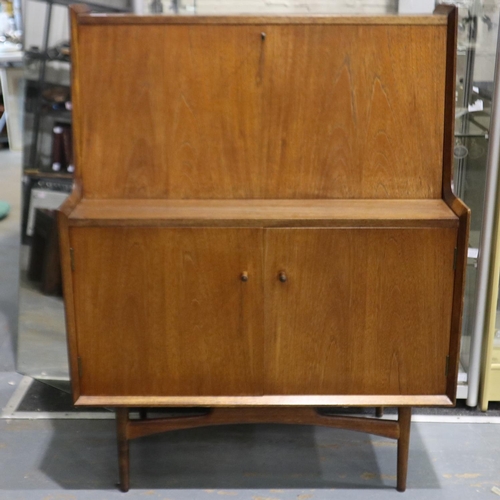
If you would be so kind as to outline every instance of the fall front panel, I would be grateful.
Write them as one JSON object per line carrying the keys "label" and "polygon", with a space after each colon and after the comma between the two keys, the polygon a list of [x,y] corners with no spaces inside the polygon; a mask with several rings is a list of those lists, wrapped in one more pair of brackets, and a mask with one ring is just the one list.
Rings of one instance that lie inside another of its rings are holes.
{"label": "fall front panel", "polygon": [[411,199],[442,198],[442,180],[446,54],[446,25],[385,25],[382,16],[379,24],[363,25],[305,24],[281,25],[248,24],[86,25],[79,26],[74,105],[79,125],[76,140],[78,165],[87,198],[188,199],[321,199],[326,198]]}

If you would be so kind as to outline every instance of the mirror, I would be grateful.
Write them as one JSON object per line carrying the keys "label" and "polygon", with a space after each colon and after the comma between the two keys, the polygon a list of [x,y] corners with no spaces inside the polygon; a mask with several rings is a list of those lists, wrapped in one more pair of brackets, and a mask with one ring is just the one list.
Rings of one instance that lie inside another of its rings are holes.
{"label": "mirror", "polygon": [[[24,67],[24,143],[23,147],[21,237],[19,287],[19,313],[17,351],[17,370],[36,379],[46,381],[69,389],[69,375],[66,342],[66,334],[60,265],[56,211],[71,191],[74,168],[72,153],[70,71],[69,16],[67,7],[47,2],[27,0],[25,8]],[[103,6],[93,5],[92,10],[106,12],[130,11],[127,0],[107,0]]]}

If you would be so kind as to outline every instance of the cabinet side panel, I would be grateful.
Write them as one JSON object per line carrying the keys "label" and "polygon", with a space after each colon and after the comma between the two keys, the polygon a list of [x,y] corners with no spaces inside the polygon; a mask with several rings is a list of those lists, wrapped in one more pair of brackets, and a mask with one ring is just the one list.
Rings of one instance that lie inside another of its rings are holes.
{"label": "cabinet side panel", "polygon": [[[74,282],[79,354],[81,358],[81,394],[87,396],[178,396],[261,395],[263,316],[260,305],[262,298],[262,230],[255,229],[73,228],[71,234],[75,260]],[[248,281],[241,281],[241,275],[248,272]]]}
{"label": "cabinet side panel", "polygon": [[456,400],[457,379],[459,369],[460,347],[460,339],[462,331],[462,321],[463,315],[468,243],[470,226],[470,210],[454,193],[452,187],[454,164],[454,156],[453,152],[455,141],[454,133],[455,123],[455,100],[457,44],[458,9],[442,6],[437,9],[447,10],[447,47],[445,121],[443,164],[443,198],[451,209],[459,218],[459,225],[457,247],[457,257],[452,314],[450,346],[450,367],[448,377],[448,386],[447,395],[454,404]]}
{"label": "cabinet side panel", "polygon": [[446,25],[429,26],[296,24],[292,25],[132,25],[83,25],[79,27],[77,82],[79,111],[76,141],[86,198],[169,198],[174,199],[283,198],[368,198],[373,199],[442,198],[443,129],[445,90]]}
{"label": "cabinet side panel", "polygon": [[[58,227],[61,263],[61,270],[63,278],[64,304],[68,354],[73,399],[76,401],[80,396],[80,382],[78,368],[78,357],[77,328],[75,316],[75,305],[71,258],[70,230],[68,224],[68,215],[62,210],[58,212]],[[72,202],[68,197],[66,205]]]}
{"label": "cabinet side panel", "polygon": [[[446,395],[446,369],[449,350],[451,309],[453,292],[453,263],[457,229],[271,229],[266,231],[265,269],[266,279],[272,280],[266,299],[266,343],[265,350],[266,394],[409,395]],[[287,282],[281,282],[276,278],[281,271],[286,272]]]}

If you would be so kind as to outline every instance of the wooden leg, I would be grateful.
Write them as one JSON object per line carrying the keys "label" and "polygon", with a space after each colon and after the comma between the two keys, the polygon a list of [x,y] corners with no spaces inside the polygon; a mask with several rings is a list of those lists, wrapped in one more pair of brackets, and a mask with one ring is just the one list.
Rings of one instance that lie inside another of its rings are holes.
{"label": "wooden leg", "polygon": [[411,407],[400,407],[398,410],[398,420],[400,431],[400,435],[398,439],[397,458],[397,490],[403,493],[406,489],[408,462],[410,436],[411,418]]}
{"label": "wooden leg", "polygon": [[[405,491],[406,485],[411,418],[411,407],[398,407],[398,421],[382,419],[325,414],[315,408],[307,407],[290,408],[284,407],[272,408],[213,408],[207,413],[200,415],[153,418],[148,419],[141,413],[141,419],[129,420],[129,408],[117,408],[116,413],[119,460],[120,490],[126,493],[129,489],[129,441],[134,439],[169,431],[207,426],[240,424],[247,423],[268,423],[317,425],[363,432],[398,440],[397,473],[397,491]],[[377,417],[384,408],[377,406]]]}
{"label": "wooden leg", "polygon": [[129,441],[127,435],[127,428],[129,420],[129,412],[128,408],[117,408],[116,411],[117,436],[118,448],[119,470],[120,484],[120,490],[126,493],[129,489]]}
{"label": "wooden leg", "polygon": [[381,417],[384,415],[384,407],[376,407],[376,417],[380,418]]}
{"label": "wooden leg", "polygon": [[139,416],[141,420],[143,420],[147,419],[147,409],[143,409],[145,408],[139,410]]}

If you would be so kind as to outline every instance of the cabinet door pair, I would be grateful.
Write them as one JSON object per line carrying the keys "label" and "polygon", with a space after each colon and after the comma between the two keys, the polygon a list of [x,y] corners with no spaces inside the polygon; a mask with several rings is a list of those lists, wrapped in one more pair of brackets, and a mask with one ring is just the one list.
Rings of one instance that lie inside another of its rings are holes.
{"label": "cabinet door pair", "polygon": [[449,349],[456,229],[443,228],[108,228],[84,227],[71,229],[71,245],[75,252],[73,277],[78,354],[84,365],[80,383],[81,395],[194,396],[285,394],[377,394],[444,394],[446,386],[446,359]]}

